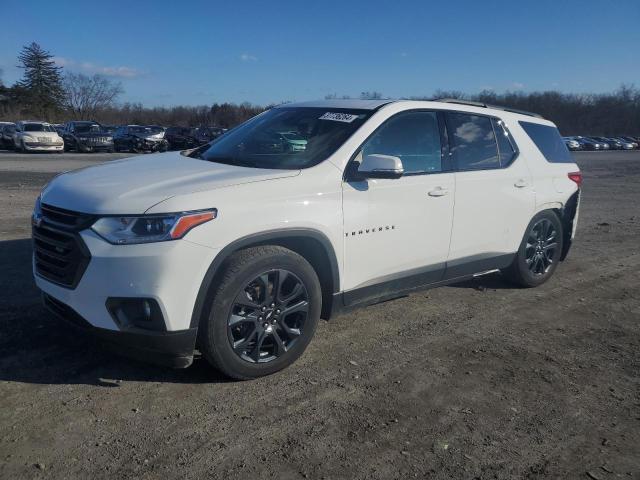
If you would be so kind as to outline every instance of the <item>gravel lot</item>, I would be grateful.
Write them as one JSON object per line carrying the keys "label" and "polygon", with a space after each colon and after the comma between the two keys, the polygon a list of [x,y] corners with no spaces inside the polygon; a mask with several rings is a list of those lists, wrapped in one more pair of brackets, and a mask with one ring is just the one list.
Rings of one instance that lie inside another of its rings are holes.
{"label": "gravel lot", "polygon": [[0,151],[0,478],[306,478],[347,479],[428,478],[450,479],[579,478],[589,479],[640,478],[640,152],[575,153],[585,177],[578,236],[570,255],[550,282],[535,290],[514,289],[497,274],[463,284],[422,292],[322,322],[307,353],[293,367],[273,376],[249,382],[228,382],[199,359],[189,369],[173,371],[149,366],[113,356],[90,339],[77,335],[43,310],[30,274],[29,214],[38,191],[55,173],[127,155],[20,155]]}

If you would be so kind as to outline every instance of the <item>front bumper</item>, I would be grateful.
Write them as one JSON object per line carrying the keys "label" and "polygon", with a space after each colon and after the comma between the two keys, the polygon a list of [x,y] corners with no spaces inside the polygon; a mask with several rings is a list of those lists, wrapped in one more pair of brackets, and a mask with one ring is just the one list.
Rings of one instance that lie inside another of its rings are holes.
{"label": "front bumper", "polygon": [[181,331],[171,332],[156,332],[139,329],[132,331],[115,331],[95,327],[69,306],[49,295],[44,292],[43,297],[43,304],[48,310],[75,327],[94,336],[103,341],[105,345],[115,352],[134,359],[165,366],[176,368],[186,368],[192,363],[197,331],[196,327]]}
{"label": "front bumper", "polygon": [[32,142],[23,142],[24,146],[26,150],[31,151],[52,151],[56,152],[59,151],[63,151],[64,147],[64,143],[56,144],[52,144]]}
{"label": "front bumper", "polygon": [[78,148],[94,151],[101,150],[108,151],[114,149],[114,145],[113,141],[109,141],[103,142],[104,141],[82,140],[78,140]]}
{"label": "front bumper", "polygon": [[142,150],[155,152],[156,151],[166,150],[170,144],[165,140],[159,140],[139,139],[136,143],[136,148]]}
{"label": "front bumper", "polygon": [[[79,233],[91,257],[82,276],[74,289],[59,285],[39,275],[34,267],[35,284],[47,295],[60,304],[68,308],[64,313],[74,312],[63,316],[81,318],[89,328],[100,333],[101,338],[107,337],[111,343],[121,343],[126,350],[138,342],[140,347],[175,356],[176,350],[170,345],[173,340],[190,343],[190,356],[195,345],[195,332],[189,334],[196,298],[205,274],[219,250],[201,246],[184,239],[172,241],[133,245],[111,245],[89,229]],[[118,324],[107,308],[107,301],[114,298],[146,298],[155,300],[160,310],[164,324],[163,331],[149,330]],[[184,351],[179,350],[179,356],[184,357]]]}

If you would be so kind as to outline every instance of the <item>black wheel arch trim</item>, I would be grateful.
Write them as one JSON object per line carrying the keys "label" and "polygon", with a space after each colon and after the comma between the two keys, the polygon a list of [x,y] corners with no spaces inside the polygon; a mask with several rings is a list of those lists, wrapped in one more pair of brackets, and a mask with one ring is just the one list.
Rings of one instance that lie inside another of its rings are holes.
{"label": "black wheel arch trim", "polygon": [[[208,269],[200,286],[194,306],[190,323],[190,328],[198,327],[200,320],[205,312],[206,306],[206,300],[214,285],[214,279],[226,260],[234,253],[245,248],[269,244],[275,241],[280,241],[291,239],[311,238],[317,241],[322,245],[329,260],[329,265],[332,284],[330,292],[323,292],[323,304],[325,299],[331,300],[332,296],[339,291],[340,278],[337,258],[332,243],[325,234],[317,230],[305,228],[295,228],[291,229],[276,229],[248,235],[232,242],[223,248],[214,259]],[[331,306],[327,305],[327,311],[331,312]],[[325,304],[322,311],[325,312]]]}

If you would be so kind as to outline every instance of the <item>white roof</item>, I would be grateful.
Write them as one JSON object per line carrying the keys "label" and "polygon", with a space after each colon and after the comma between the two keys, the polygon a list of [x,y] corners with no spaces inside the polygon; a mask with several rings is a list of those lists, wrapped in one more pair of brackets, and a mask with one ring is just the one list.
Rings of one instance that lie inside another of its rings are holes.
{"label": "white roof", "polygon": [[386,105],[402,103],[415,108],[432,108],[464,111],[485,114],[494,114],[499,113],[500,116],[508,115],[515,115],[522,119],[526,118],[530,121],[537,123],[543,123],[552,124],[543,118],[531,113],[496,106],[458,100],[453,99],[443,100],[400,100],[388,99],[370,100],[348,99],[331,99],[325,100],[288,103],[279,105],[274,108],[302,107],[336,109],[334,108],[374,110]]}
{"label": "white roof", "polygon": [[330,100],[308,101],[304,102],[288,103],[279,105],[275,108],[301,107],[320,108],[338,108],[353,109],[374,110],[385,104],[392,103],[394,100],[387,99],[383,100],[370,100],[348,99],[328,99]]}

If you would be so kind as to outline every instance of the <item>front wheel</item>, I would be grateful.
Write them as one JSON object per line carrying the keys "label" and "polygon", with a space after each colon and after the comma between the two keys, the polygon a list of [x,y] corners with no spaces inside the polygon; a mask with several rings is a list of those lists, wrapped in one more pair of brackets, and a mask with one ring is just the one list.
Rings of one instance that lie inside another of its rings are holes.
{"label": "front wheel", "polygon": [[244,380],[272,374],[292,364],[305,350],[314,334],[320,316],[322,299],[320,283],[314,269],[303,257],[288,249],[278,246],[259,246],[237,252],[230,258],[214,292],[209,299],[211,306],[208,318],[204,319],[199,330],[200,349],[210,363],[229,377]]}
{"label": "front wheel", "polygon": [[501,272],[510,280],[523,287],[535,287],[547,281],[553,274],[558,265],[562,253],[563,241],[562,225],[557,214],[551,211],[543,211],[534,216],[528,226],[518,251],[511,265]]}

